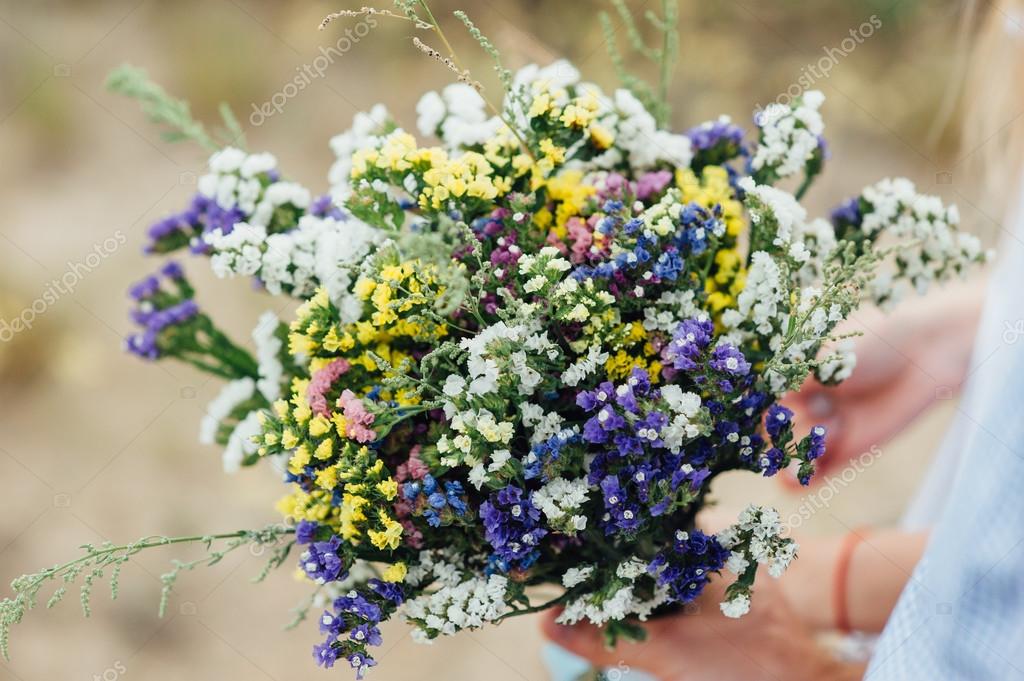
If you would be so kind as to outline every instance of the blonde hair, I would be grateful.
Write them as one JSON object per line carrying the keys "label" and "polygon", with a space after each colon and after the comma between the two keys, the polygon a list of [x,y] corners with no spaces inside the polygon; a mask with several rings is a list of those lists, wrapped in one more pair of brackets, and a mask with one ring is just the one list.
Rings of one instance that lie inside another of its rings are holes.
{"label": "blonde hair", "polygon": [[999,208],[1006,210],[1008,200],[1016,195],[1024,159],[1024,96],[1021,91],[1024,75],[1024,2],[1020,0],[967,0],[961,32],[962,44],[971,46],[963,51],[965,66],[955,79],[962,82],[965,101],[960,158],[972,176],[982,183],[984,198]]}

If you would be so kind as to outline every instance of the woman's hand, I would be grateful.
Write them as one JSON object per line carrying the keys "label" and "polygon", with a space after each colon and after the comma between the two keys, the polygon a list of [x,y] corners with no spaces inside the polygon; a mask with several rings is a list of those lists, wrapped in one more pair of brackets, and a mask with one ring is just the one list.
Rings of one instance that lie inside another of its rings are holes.
{"label": "woman's hand", "polygon": [[806,429],[818,423],[828,428],[827,450],[822,460],[821,473],[840,467],[859,455],[885,443],[902,430],[936,400],[949,399],[958,391],[966,376],[980,309],[978,302],[984,281],[947,289],[933,301],[918,304],[912,309],[900,309],[890,316],[877,311],[861,313],[843,332],[858,331],[864,334],[856,340],[857,365],[851,377],[838,386],[828,387],[809,379],[798,392],[788,395],[783,402],[796,413],[795,422]]}
{"label": "woman's hand", "polygon": [[546,613],[542,625],[544,633],[550,640],[600,667],[611,668],[626,666],[651,673],[663,681],[848,681],[861,678],[864,667],[837,662],[816,644],[810,631],[788,605],[777,584],[765,573],[757,578],[750,614],[738,619],[727,618],[720,612],[719,603],[724,595],[724,580],[717,580],[708,586],[701,598],[681,613],[651,620],[644,625],[649,635],[643,643],[621,642],[612,651],[605,648],[600,629],[587,623],[567,627],[555,623],[556,613]]}

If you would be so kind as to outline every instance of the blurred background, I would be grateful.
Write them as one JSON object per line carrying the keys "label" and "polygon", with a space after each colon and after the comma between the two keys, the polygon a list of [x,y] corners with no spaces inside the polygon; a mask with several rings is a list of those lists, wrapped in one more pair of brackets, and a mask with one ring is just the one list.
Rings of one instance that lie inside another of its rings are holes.
{"label": "blurred background", "polygon": [[[250,149],[276,153],[285,174],[320,192],[333,158],[326,141],[349,126],[354,113],[382,101],[407,128],[414,129],[416,100],[424,90],[445,86],[450,75],[411,46],[405,23],[382,21],[368,33],[346,42],[344,20],[317,31],[322,16],[357,3],[232,0],[185,1],[2,0],[0,15],[0,320],[31,319],[31,328],[12,334],[0,327],[0,582],[71,557],[82,542],[129,541],[149,533],[180,535],[262,526],[278,519],[272,505],[283,490],[268,469],[223,475],[218,450],[196,444],[198,421],[220,384],[180,365],[142,363],[120,350],[128,331],[126,286],[155,268],[140,252],[147,224],[188,203],[206,158],[196,146],[166,144],[133,103],[108,94],[103,85],[108,71],[125,61],[143,67],[170,92],[191,101],[196,116],[213,122],[219,101],[231,104],[246,129]],[[956,162],[956,136],[932,130],[957,67],[954,43],[960,4],[951,0],[851,0],[811,3],[783,0],[708,2],[681,0],[681,54],[671,92],[676,130],[725,113],[742,123],[804,77],[829,97],[824,109],[833,160],[807,200],[818,215],[883,175],[907,175],[923,190],[959,203],[969,230],[995,232],[994,218],[979,211],[977,189]],[[250,583],[264,557],[239,552],[215,567],[183,575],[164,619],[156,618],[160,580],[172,557],[189,557],[187,550],[146,551],[127,564],[116,603],[97,589],[91,622],[82,621],[74,593],[53,612],[33,612],[12,633],[12,662],[0,662],[0,679],[259,679],[325,679],[310,657],[316,625],[309,621],[290,633],[280,631],[307,590],[284,568],[259,587]],[[941,398],[914,429],[880,449],[850,482],[798,493],[741,475],[724,481],[715,490],[725,506],[755,501],[779,505],[784,517],[814,506],[800,531],[836,533],[857,525],[894,522],[922,473],[955,403]],[[491,90],[497,88],[488,62],[450,16],[452,9],[466,9],[513,67],[567,57],[606,89],[616,85],[596,16],[606,0],[434,0],[462,57]],[[401,625],[389,625],[375,678],[495,679],[545,679],[534,621],[523,618],[425,648],[414,645]],[[216,281],[203,260],[187,263],[201,305],[218,311],[222,325],[243,341],[268,302],[242,281]],[[321,48],[339,52],[327,70],[267,117],[254,114],[321,53]],[[878,27],[850,49],[852,35],[874,16]],[[658,2],[629,2],[638,12]]]}

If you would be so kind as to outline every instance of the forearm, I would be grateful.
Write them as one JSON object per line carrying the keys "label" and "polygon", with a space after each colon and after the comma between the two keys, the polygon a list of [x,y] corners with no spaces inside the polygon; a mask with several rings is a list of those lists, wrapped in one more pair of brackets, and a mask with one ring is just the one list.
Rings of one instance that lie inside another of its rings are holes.
{"label": "forearm", "polygon": [[[928,533],[909,533],[897,530],[871,530],[848,556],[848,569],[845,582],[845,606],[850,627],[859,631],[876,632],[882,629],[924,549]],[[780,582],[786,598],[803,621],[814,629],[834,629],[837,620],[835,576],[842,553],[843,536],[835,537],[800,539],[800,553]]]}

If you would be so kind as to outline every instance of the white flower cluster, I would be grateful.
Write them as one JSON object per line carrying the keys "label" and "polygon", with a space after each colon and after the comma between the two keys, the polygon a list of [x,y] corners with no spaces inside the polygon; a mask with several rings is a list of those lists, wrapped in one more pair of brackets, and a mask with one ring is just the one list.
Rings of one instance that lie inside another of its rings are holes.
{"label": "white flower cluster", "polygon": [[917,193],[914,184],[905,178],[891,179],[887,178],[864,189],[861,196],[871,207],[864,214],[861,229],[870,237],[883,230],[889,237],[905,244],[896,255],[897,272],[882,272],[875,280],[873,296],[877,303],[891,303],[903,296],[907,283],[920,294],[925,293],[932,282],[946,281],[966,272],[968,264],[986,261],[990,255],[983,251],[981,243],[976,236],[958,230],[960,218],[956,205],[944,206],[939,197]]}
{"label": "white flower cluster", "polygon": [[450,439],[447,434],[442,435],[437,442],[437,450],[442,455],[440,460],[443,465],[454,467],[462,463],[474,467],[482,463],[483,452],[489,452],[493,455],[495,447],[508,447],[514,434],[514,425],[511,421],[503,420],[499,421],[492,412],[486,409],[466,409],[452,413],[449,408],[453,403],[446,403],[445,408],[448,415],[450,429],[458,434]]}
{"label": "white flower cluster", "polygon": [[593,573],[595,569],[593,566],[581,566],[579,567],[572,567],[567,569],[562,578],[562,583],[565,588],[569,589],[585,582]]}
{"label": "white flower cluster", "polygon": [[[634,593],[634,584],[636,580],[647,573],[647,562],[632,557],[618,565],[616,569],[616,577],[625,584],[609,595],[599,592],[585,594],[568,602],[563,611],[556,620],[559,624],[572,625],[585,619],[598,626],[603,625],[609,621],[635,617],[642,621],[646,620],[654,610],[668,600],[668,587],[658,585],[649,599],[641,598]],[[578,578],[579,574],[573,574],[571,578]]]}
{"label": "white flower cluster", "polygon": [[744,592],[739,592],[729,600],[723,601],[720,605],[720,609],[725,616],[731,618],[738,618],[748,613],[750,609],[750,597],[748,593]]}
{"label": "white flower cluster", "polygon": [[[247,377],[226,383],[218,395],[207,405],[207,410],[200,423],[199,441],[203,444],[215,444],[221,426],[241,404],[252,398],[256,391],[257,383],[252,378]],[[228,473],[236,472],[245,458],[255,453],[258,446],[250,439],[261,432],[262,424],[260,423],[258,410],[249,411],[235,426],[228,437],[222,457],[224,470]]]}
{"label": "white flower cluster", "polygon": [[287,232],[268,235],[264,227],[243,222],[237,224],[229,234],[216,230],[205,235],[205,241],[212,248],[211,265],[217,277],[256,276],[270,294],[277,295],[284,293],[300,298],[310,297],[319,285],[325,287],[331,300],[341,309],[344,321],[356,321],[363,306],[348,292],[352,282],[351,269],[361,261],[373,245],[382,239],[379,231],[352,217],[341,220],[304,215],[300,220],[297,228]]}
{"label": "white flower cluster", "polygon": [[222,455],[223,470],[227,473],[237,472],[245,459],[256,454],[258,446],[252,439],[262,433],[262,423],[259,410],[252,410],[238,424],[231,433]]}
{"label": "white flower cluster", "polygon": [[[718,533],[717,537],[722,546],[732,551],[725,568],[739,576],[744,574],[754,564],[766,564],[770,577],[779,578],[795,557],[799,547],[795,541],[782,536],[783,528],[777,510],[751,504],[742,512],[735,524]],[[727,591],[728,598],[719,605],[721,610],[726,617],[737,618],[747,614],[750,608],[750,586],[741,587],[737,581]]]}
{"label": "white flower cluster", "polygon": [[695,300],[695,292],[689,288],[684,290],[668,290],[662,293],[660,297],[645,307],[643,326],[648,331],[660,331],[671,333],[682,319],[686,319],[698,316],[701,310]]}
{"label": "white flower cluster", "polygon": [[738,183],[746,194],[746,202],[754,228],[770,230],[773,245],[798,264],[801,269],[798,273],[800,279],[805,285],[818,281],[823,271],[824,261],[832,254],[836,244],[834,228],[827,220],[818,219],[808,222],[806,211],[791,193],[768,185],[757,185],[751,177],[745,177]]}
{"label": "white flower cluster", "polygon": [[420,553],[420,561],[407,573],[406,582],[414,586],[437,581],[437,590],[406,601],[402,611],[404,618],[415,625],[412,634],[413,640],[419,643],[428,643],[439,635],[452,635],[463,629],[478,628],[501,617],[507,607],[505,598],[508,585],[507,577],[496,574],[486,577],[464,578],[464,572],[456,565],[425,551]]}
{"label": "white flower cluster", "polygon": [[531,430],[530,440],[533,445],[542,442],[563,431],[564,418],[556,411],[545,412],[543,408],[535,404],[527,402],[520,405],[521,420],[524,427]]}
{"label": "white flower cluster", "polygon": [[602,368],[609,358],[609,354],[603,350],[599,344],[595,343],[588,348],[586,355],[580,357],[561,374],[561,379],[567,386],[575,386],[599,369]]}
{"label": "white flower cluster", "polygon": [[754,171],[769,170],[778,178],[785,178],[802,171],[817,149],[824,129],[824,123],[818,110],[824,101],[824,96],[820,91],[812,90],[806,92],[788,106],[776,104],[757,114],[755,118],[761,133],[758,145],[751,160],[751,166]]}
{"label": "white flower cluster", "polygon": [[197,184],[199,193],[214,200],[224,210],[238,209],[249,224],[265,227],[270,225],[274,210],[280,206],[291,205],[299,209],[307,209],[311,200],[310,191],[294,182],[272,181],[265,185],[269,172],[276,170],[277,162],[274,156],[268,153],[248,154],[236,148],[228,147],[213,154],[208,162],[210,172],[200,177]]}
{"label": "white flower cluster", "polygon": [[393,130],[395,126],[385,106],[377,103],[369,112],[359,112],[354,116],[351,128],[331,138],[329,144],[337,159],[329,169],[328,180],[331,188],[330,193],[335,202],[340,205],[352,192],[351,180],[352,160],[354,152],[363,149],[378,148],[383,142],[383,137]]}
{"label": "white flower cluster", "polygon": [[478,463],[472,467],[468,474],[468,480],[472,484],[479,490],[487,483],[490,474],[499,472],[512,457],[511,452],[507,449],[500,449],[493,451],[490,455],[488,464],[485,469],[484,463]]}
{"label": "white flower cluster", "polygon": [[619,88],[614,95],[614,116],[598,119],[614,131],[616,141],[615,146],[626,151],[629,164],[635,170],[648,169],[660,163],[675,167],[688,167],[693,157],[692,146],[689,137],[658,129],[655,119],[629,90]]}
{"label": "white flower cluster", "polygon": [[560,355],[559,347],[549,339],[546,332],[521,324],[509,326],[504,322],[499,322],[483,329],[478,335],[461,340],[460,347],[468,353],[467,364],[469,380],[457,374],[449,374],[443,389],[446,396],[456,398],[464,395],[470,398],[484,396],[498,391],[500,382],[506,385],[514,385],[519,395],[526,396],[531,395],[542,380],[542,374],[529,364],[531,359],[544,358],[550,361],[556,361]]}
{"label": "white flower cluster", "polygon": [[752,562],[767,565],[769,575],[775,578],[780,578],[795,557],[799,547],[794,540],[783,536],[784,530],[779,514],[775,509],[751,504],[739,516],[736,523],[720,532],[717,537],[722,546],[732,552],[726,564],[727,569],[737,575],[742,575],[748,568]]}
{"label": "white flower cluster", "polygon": [[252,336],[256,350],[259,378],[256,382],[257,389],[269,403],[275,402],[280,396],[284,370],[279,357],[283,343],[276,333],[281,323],[275,312],[267,311],[261,316],[252,332]]}
{"label": "white flower cluster", "polygon": [[449,150],[457,150],[482,144],[495,137],[505,124],[496,116],[488,116],[483,98],[473,87],[464,83],[454,83],[444,88],[441,93],[430,91],[423,95],[416,106],[418,131],[425,136],[438,136]]}
{"label": "white flower cluster", "polygon": [[745,321],[751,321],[757,332],[763,335],[771,334],[777,329],[782,317],[787,311],[789,292],[788,287],[777,262],[767,252],[759,251],[753,253],[744,288],[737,297],[737,308],[724,311],[722,318],[723,324],[730,328],[737,328]]}
{"label": "white flower cluster", "polygon": [[665,447],[674,453],[678,453],[686,443],[700,435],[702,430],[700,425],[693,420],[701,411],[701,397],[694,392],[683,392],[679,385],[667,384],[661,388],[662,398],[666,401],[673,416],[669,422],[662,430],[661,437],[665,443]]}
{"label": "white flower cluster", "polygon": [[854,349],[854,343],[852,339],[844,339],[832,353],[828,355],[816,369],[816,379],[825,384],[832,384],[839,383],[847,379],[852,373],[857,363],[857,359]]}
{"label": "white flower cluster", "polygon": [[203,444],[215,444],[218,431],[222,422],[230,415],[238,405],[251,398],[257,386],[252,378],[246,377],[226,383],[218,394],[207,406],[206,412],[200,422],[199,441]]}
{"label": "white flower cluster", "polygon": [[587,520],[586,515],[574,513],[589,499],[589,486],[586,479],[567,480],[560,477],[551,480],[540,489],[533,493],[532,498],[533,502],[545,515],[553,528],[563,531],[567,534],[571,535],[586,528]]}

